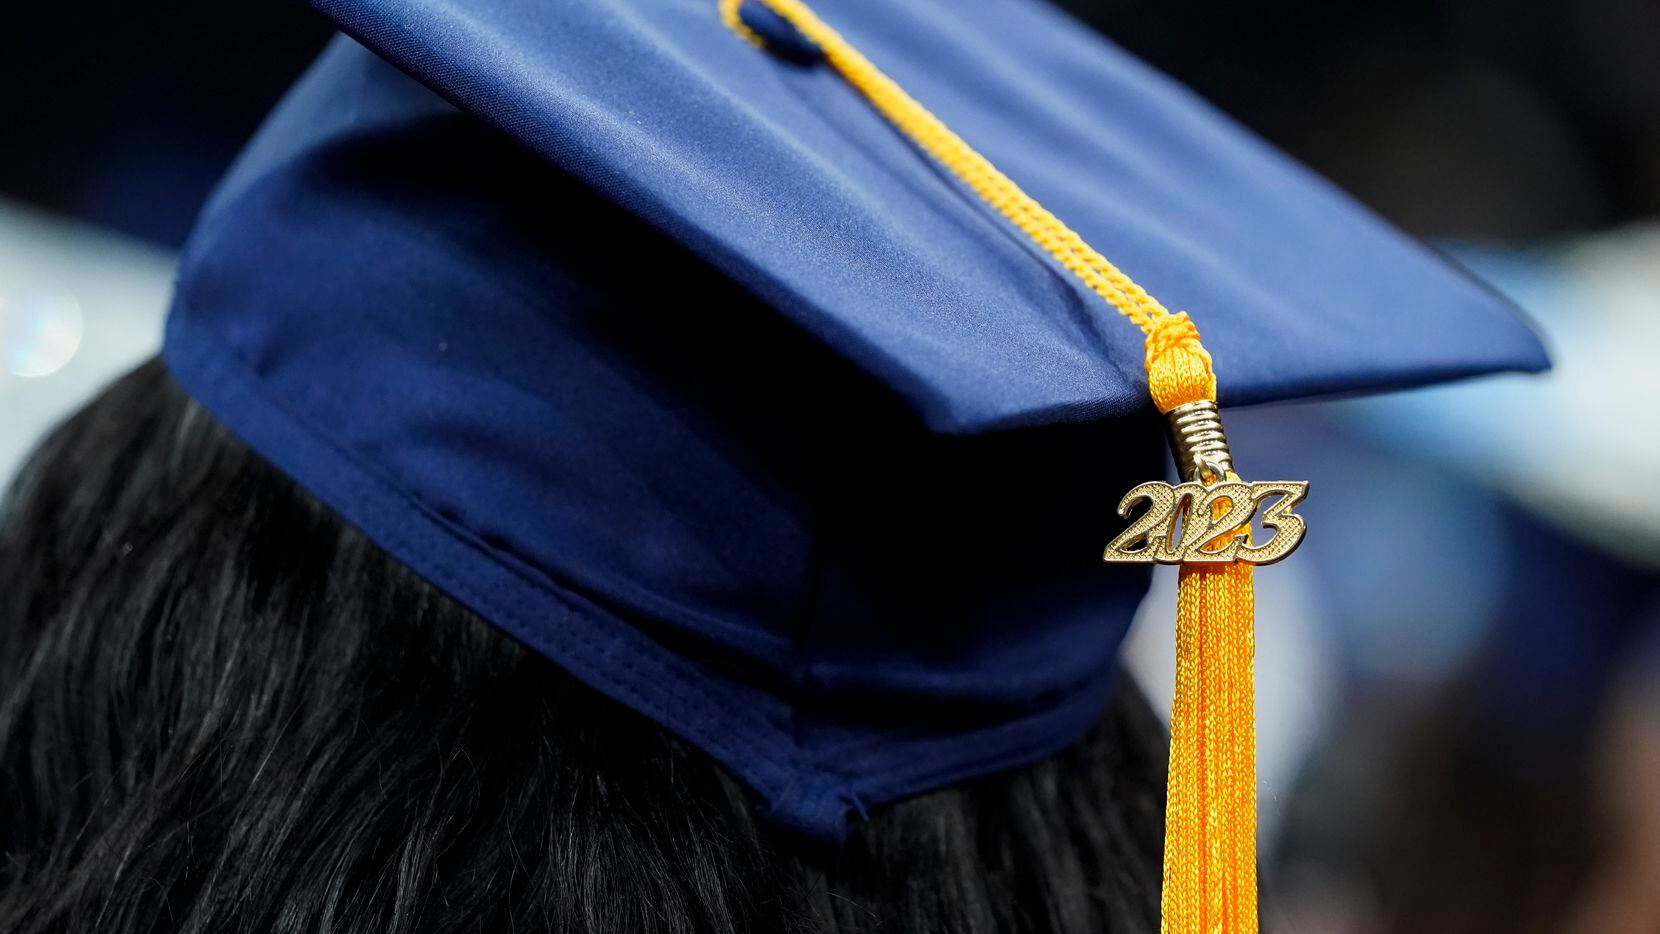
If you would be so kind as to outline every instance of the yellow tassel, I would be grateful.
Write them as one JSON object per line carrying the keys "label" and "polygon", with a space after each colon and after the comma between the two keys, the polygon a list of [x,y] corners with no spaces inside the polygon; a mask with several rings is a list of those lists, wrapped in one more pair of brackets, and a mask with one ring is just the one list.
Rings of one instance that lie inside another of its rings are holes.
{"label": "yellow tassel", "polygon": [[1167,934],[1257,932],[1254,705],[1252,663],[1254,650],[1252,566],[1243,564],[1185,565],[1181,568],[1177,602],[1177,684],[1172,712],[1163,893],[1163,931]]}
{"label": "yellow tassel", "polygon": [[[1253,567],[1242,564],[1184,564],[1179,571],[1176,631],[1176,687],[1172,706],[1162,904],[1164,934],[1253,934],[1257,931]],[[1209,354],[1203,348],[1196,328],[1184,313],[1162,319],[1146,340],[1149,389],[1161,413],[1196,401],[1216,401],[1216,382]]]}
{"label": "yellow tassel", "polygon": [[[1177,625],[1177,682],[1172,717],[1162,911],[1165,934],[1253,934],[1257,931],[1254,682],[1254,605],[1252,567],[1247,564],[1184,564],[1179,572]],[[1161,413],[1191,402],[1217,399],[1212,362],[1186,312],[1173,314],[959,137],[798,0],[759,0],[821,48],[830,66],[900,131],[944,166],[1002,216],[1145,333],[1149,390]],[[739,17],[740,0],[719,0],[720,16],[733,31],[758,47],[765,44]]]}

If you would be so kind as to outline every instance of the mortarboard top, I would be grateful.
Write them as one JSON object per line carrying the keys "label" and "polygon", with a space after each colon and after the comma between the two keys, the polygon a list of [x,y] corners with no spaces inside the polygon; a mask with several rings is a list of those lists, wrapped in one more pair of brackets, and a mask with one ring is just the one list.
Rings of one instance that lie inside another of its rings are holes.
{"label": "mortarboard top", "polygon": [[[713,0],[566,3],[315,0],[361,44],[336,41],[274,114],[205,210],[185,255],[164,353],[178,381],[250,444],[406,565],[589,684],[694,742],[752,787],[776,821],[831,838],[862,808],[1040,757],[1073,741],[1097,715],[1112,682],[1117,646],[1148,580],[1144,569],[1099,566],[1119,492],[1162,471],[1161,427],[1149,418],[1141,336],[909,144],[824,66],[775,19],[745,12],[775,51],[758,50],[725,28]],[[1218,363],[1221,399],[1231,404],[1392,387],[1546,363],[1538,341],[1495,296],[1121,51],[1036,0],[834,1],[819,12],[943,120],[1170,307],[1192,310]]]}

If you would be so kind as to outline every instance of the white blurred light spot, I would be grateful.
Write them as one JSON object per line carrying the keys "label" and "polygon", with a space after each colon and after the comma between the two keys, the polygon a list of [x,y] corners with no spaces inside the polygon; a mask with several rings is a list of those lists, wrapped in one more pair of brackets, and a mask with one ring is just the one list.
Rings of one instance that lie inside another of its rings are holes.
{"label": "white blurred light spot", "polygon": [[80,347],[83,334],[83,318],[80,303],[73,295],[61,292],[30,292],[14,296],[0,297],[0,352],[7,370],[15,376],[23,378],[41,378],[57,372],[72,359]]}

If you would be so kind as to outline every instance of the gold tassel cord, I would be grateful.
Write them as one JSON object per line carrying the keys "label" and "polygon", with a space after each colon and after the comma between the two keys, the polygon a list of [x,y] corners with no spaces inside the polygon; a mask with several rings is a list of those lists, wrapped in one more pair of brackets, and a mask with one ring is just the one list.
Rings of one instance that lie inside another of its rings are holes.
{"label": "gold tassel cord", "polygon": [[[1176,693],[1172,713],[1162,909],[1165,934],[1254,934],[1257,930],[1253,568],[1218,553],[1237,536],[1248,549],[1248,513],[1232,529],[1206,526],[1181,549],[1149,547],[1108,559],[1179,562]],[[831,67],[895,127],[1144,333],[1149,390],[1161,413],[1217,399],[1212,361],[1188,315],[1167,309],[941,122],[799,0],[758,0],[818,47]],[[1297,484],[1262,485],[1266,494],[1287,497],[1263,518],[1276,515],[1301,538],[1302,523],[1288,511],[1302,495]],[[719,0],[719,13],[731,30],[759,47],[766,43],[740,19],[741,0]],[[1195,488],[1204,482],[1233,481],[1236,490],[1248,490],[1233,473],[1194,471],[1193,482],[1172,490],[1199,502]],[[1232,497],[1204,499],[1213,522],[1230,513]],[[1297,541],[1289,536],[1264,562],[1282,557]],[[1158,531],[1167,546],[1173,533],[1173,518]],[[1252,509],[1262,494],[1250,489]],[[1166,505],[1190,501],[1167,498]]]}
{"label": "gold tassel cord", "polygon": [[1181,568],[1177,602],[1177,682],[1172,711],[1162,904],[1164,932],[1257,932],[1255,835],[1256,831],[1253,663],[1253,568],[1246,564],[1224,565],[1188,565]]}

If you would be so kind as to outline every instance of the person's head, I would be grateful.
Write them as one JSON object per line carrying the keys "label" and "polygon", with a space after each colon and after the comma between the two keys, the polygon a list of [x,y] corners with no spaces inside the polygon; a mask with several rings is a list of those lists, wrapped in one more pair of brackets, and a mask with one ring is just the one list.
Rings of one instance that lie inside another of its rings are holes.
{"label": "person's head", "polygon": [[425,583],[243,446],[151,363],[124,378],[46,439],[8,494],[0,523],[0,919],[7,934],[43,932],[885,931],[1134,932],[1155,930],[1162,814],[1162,729],[1126,677],[1102,719],[1083,741],[1052,759],[875,810],[841,846],[806,840],[758,817],[752,796],[706,755],[574,679]]}

